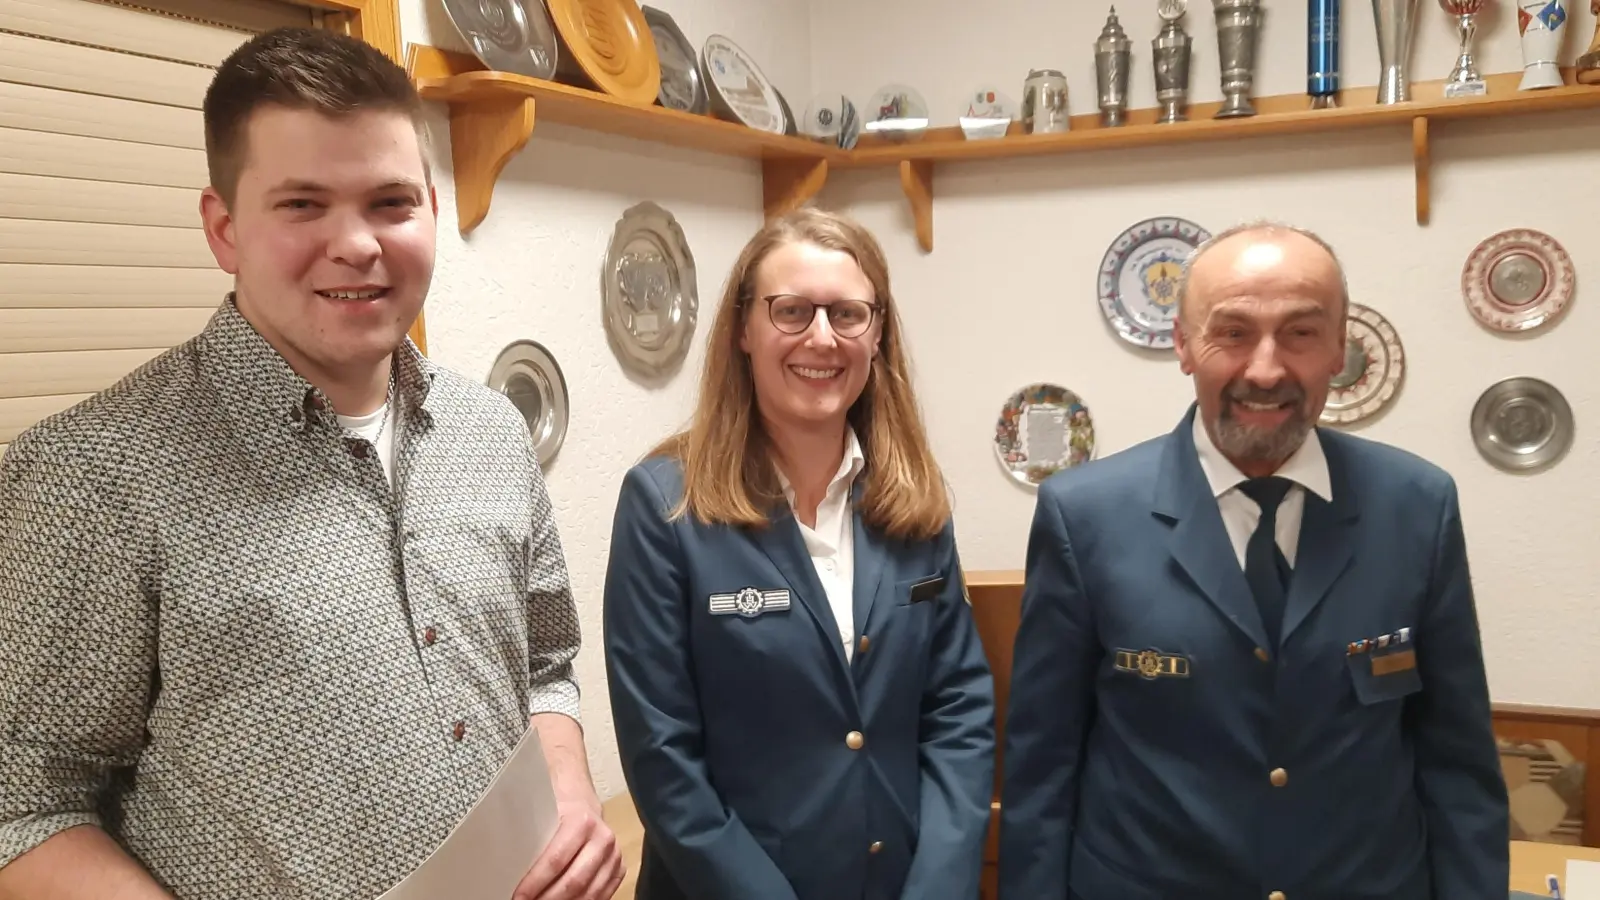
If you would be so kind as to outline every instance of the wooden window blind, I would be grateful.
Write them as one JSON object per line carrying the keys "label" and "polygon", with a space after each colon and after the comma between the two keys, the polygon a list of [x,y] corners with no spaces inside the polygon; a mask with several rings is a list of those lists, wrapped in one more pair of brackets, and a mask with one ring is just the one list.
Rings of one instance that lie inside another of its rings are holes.
{"label": "wooden window blind", "polygon": [[95,0],[0,0],[0,451],[26,428],[114,383],[137,366],[199,332],[231,286],[231,277],[215,268],[198,217],[199,191],[208,184],[201,108],[203,96],[218,63],[254,33],[282,25],[320,26],[321,12],[267,0],[139,0],[125,4]]}

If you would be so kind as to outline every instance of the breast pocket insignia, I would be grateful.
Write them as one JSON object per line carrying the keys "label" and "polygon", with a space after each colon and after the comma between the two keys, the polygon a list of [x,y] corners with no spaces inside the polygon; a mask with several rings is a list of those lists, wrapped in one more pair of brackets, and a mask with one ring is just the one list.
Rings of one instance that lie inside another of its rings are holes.
{"label": "breast pocket insignia", "polygon": [[746,587],[736,592],[713,594],[709,596],[709,612],[714,615],[737,615],[744,618],[752,618],[768,612],[788,610],[790,606],[790,592],[786,590],[772,590],[764,591],[751,587]]}

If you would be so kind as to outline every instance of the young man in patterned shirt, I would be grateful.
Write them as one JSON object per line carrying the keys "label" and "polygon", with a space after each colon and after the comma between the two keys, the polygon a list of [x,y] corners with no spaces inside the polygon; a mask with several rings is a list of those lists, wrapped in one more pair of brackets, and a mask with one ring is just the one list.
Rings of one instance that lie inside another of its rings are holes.
{"label": "young man in patterned shirt", "polygon": [[207,240],[236,285],[203,332],[105,391],[19,436],[0,469],[0,897],[372,900],[420,864],[482,793],[532,721],[546,752],[562,814],[557,834],[516,891],[515,900],[599,900],[615,893],[623,868],[588,774],[572,667],[580,632],[550,503],[524,424],[502,395],[429,363],[405,337],[423,306],[434,266],[436,202],[422,147],[422,108],[403,71],[368,44],[328,32],[285,29],[250,40],[221,65],[204,104],[210,183],[200,202]]}

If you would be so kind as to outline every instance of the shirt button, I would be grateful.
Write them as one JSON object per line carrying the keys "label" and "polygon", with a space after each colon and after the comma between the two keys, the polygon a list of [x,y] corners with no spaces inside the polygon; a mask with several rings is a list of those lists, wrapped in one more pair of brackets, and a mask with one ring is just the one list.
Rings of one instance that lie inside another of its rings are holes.
{"label": "shirt button", "polygon": [[1264,648],[1258,647],[1254,651],[1255,657],[1262,662],[1266,662],[1270,661],[1270,654]]}
{"label": "shirt button", "polygon": [[860,731],[852,731],[847,734],[845,741],[847,747],[852,750],[860,750],[864,745],[864,737]]}
{"label": "shirt button", "polygon": [[1278,787],[1282,787],[1287,784],[1288,778],[1286,770],[1282,768],[1276,768],[1270,774],[1270,781],[1273,786]]}
{"label": "shirt button", "polygon": [[349,441],[349,448],[352,455],[359,459],[366,459],[370,451],[365,441],[355,440]]}
{"label": "shirt button", "polygon": [[311,397],[309,402],[313,409],[320,411],[324,410],[326,405],[325,401],[319,396],[314,393]]}
{"label": "shirt button", "polygon": [[454,725],[452,735],[455,741],[459,742],[463,740],[466,730],[466,724],[462,721],[457,721]]}
{"label": "shirt button", "polygon": [[864,635],[860,637],[858,644],[858,652],[863,654],[867,652],[870,645],[870,639]]}
{"label": "shirt button", "polygon": [[435,627],[429,626],[424,630],[423,637],[423,642],[425,646],[431,646],[435,643],[437,635]]}
{"label": "shirt button", "polygon": [[874,841],[869,847],[869,854],[875,854],[880,852],[883,846],[883,841]]}

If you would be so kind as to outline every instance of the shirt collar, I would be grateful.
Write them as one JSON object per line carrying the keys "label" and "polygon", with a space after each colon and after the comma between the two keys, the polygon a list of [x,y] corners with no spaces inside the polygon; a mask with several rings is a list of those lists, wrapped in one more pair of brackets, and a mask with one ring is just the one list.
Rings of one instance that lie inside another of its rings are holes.
{"label": "shirt collar", "polygon": [[[847,425],[845,435],[845,451],[840,464],[828,486],[829,494],[842,482],[846,484],[852,483],[865,466],[865,458],[857,435],[853,428]],[[790,503],[794,503],[794,492],[791,482],[779,468],[778,477],[785,496]]]}
{"label": "shirt collar", "polygon": [[[337,425],[333,409],[325,394],[300,376],[237,309],[235,293],[229,292],[195,342],[197,357],[213,388],[242,434],[250,439],[263,438],[281,428],[295,434],[318,424]],[[404,408],[410,424],[432,424],[427,402],[438,370],[407,337],[395,352],[396,399]]]}
{"label": "shirt collar", "polygon": [[[1331,478],[1318,430],[1314,428],[1291,457],[1273,474],[1300,485],[1307,490],[1330,502],[1332,498]],[[1219,498],[1249,479],[1216,447],[1203,423],[1201,415],[1197,412],[1193,423],[1194,441],[1200,464],[1215,497]]]}

